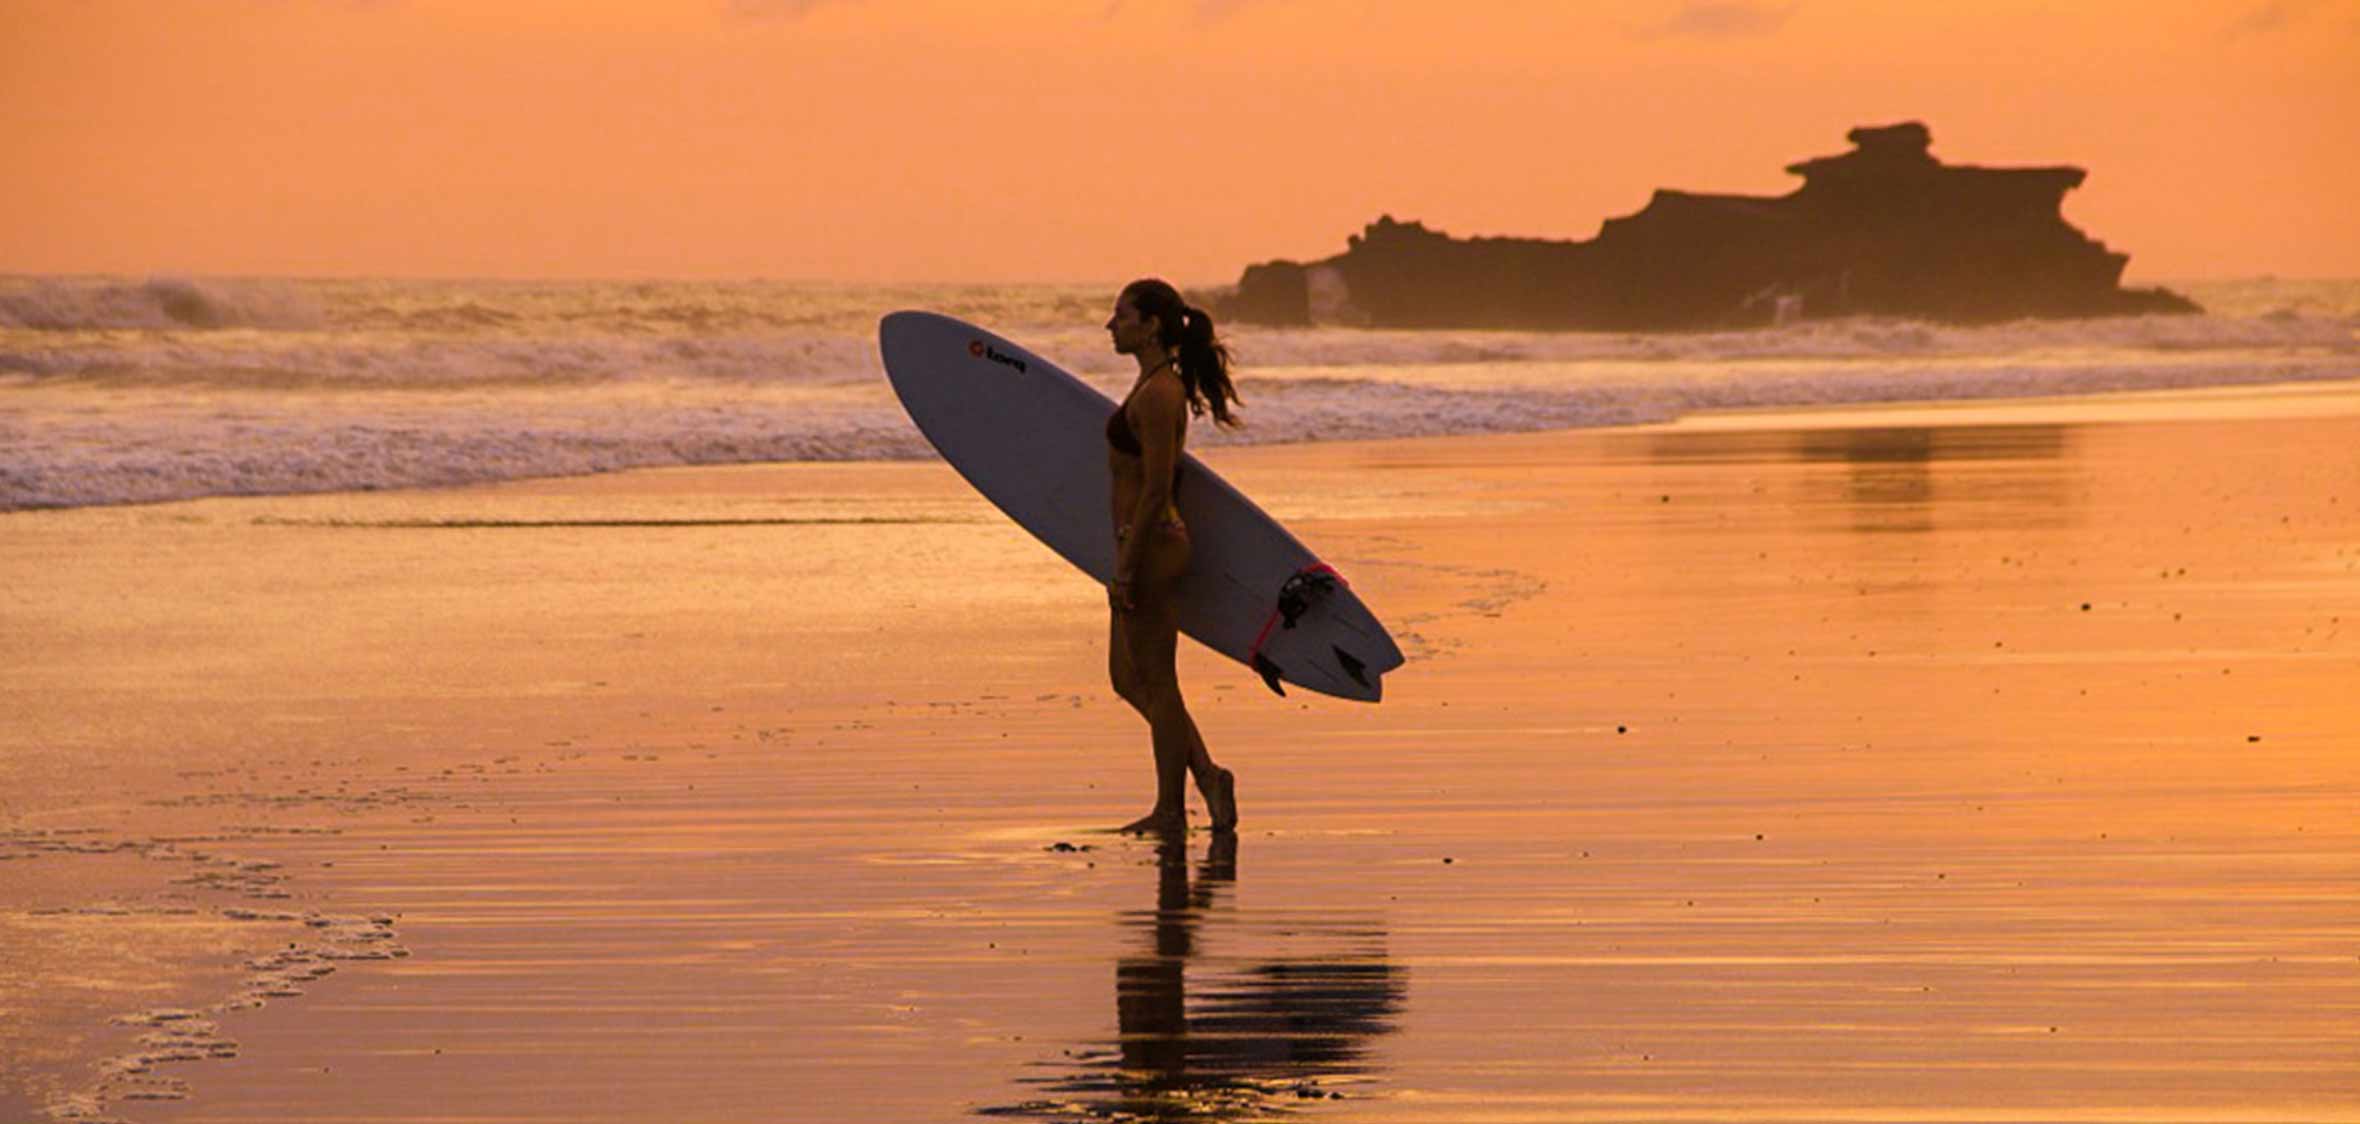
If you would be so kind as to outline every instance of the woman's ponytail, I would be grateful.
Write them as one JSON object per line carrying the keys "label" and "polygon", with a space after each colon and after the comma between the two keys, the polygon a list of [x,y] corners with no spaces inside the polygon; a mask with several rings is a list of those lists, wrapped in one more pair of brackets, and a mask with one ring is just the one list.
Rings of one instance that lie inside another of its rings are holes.
{"label": "woman's ponytail", "polygon": [[1203,310],[1187,305],[1176,289],[1159,279],[1142,279],[1129,284],[1124,291],[1141,315],[1159,317],[1161,344],[1177,352],[1177,366],[1192,413],[1201,416],[1209,411],[1218,425],[1232,428],[1241,424],[1229,406],[1239,401],[1230,375],[1233,361],[1227,346],[1216,335],[1212,316]]}

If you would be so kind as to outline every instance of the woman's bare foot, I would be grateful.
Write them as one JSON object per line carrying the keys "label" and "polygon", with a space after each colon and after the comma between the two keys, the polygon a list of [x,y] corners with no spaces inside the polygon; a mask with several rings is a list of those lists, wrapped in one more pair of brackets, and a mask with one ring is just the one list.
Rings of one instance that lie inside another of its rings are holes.
{"label": "woman's bare foot", "polygon": [[1234,832],[1239,819],[1236,801],[1236,784],[1233,772],[1225,768],[1216,768],[1209,782],[1201,790],[1207,806],[1213,830],[1217,832]]}
{"label": "woman's bare foot", "polygon": [[1118,833],[1133,834],[1165,834],[1184,833],[1186,829],[1185,812],[1176,810],[1169,812],[1153,812],[1117,829]]}

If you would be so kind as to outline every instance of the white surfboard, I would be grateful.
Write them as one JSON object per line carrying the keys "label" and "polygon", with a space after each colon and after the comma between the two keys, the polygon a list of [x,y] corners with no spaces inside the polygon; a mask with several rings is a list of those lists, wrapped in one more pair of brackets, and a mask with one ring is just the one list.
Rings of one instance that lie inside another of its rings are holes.
{"label": "white surfboard", "polygon": [[[1117,404],[1049,361],[995,334],[951,317],[905,310],[888,315],[880,323],[880,346],[890,382],[918,428],[974,487],[1045,544],[1102,585],[1111,578],[1116,552],[1110,523],[1111,479],[1103,427]],[[1190,532],[1192,562],[1179,590],[1182,633],[1254,669],[1281,695],[1280,680],[1344,699],[1378,701],[1382,675],[1405,662],[1399,647],[1345,582],[1276,522],[1192,455],[1184,454],[1174,500]]]}

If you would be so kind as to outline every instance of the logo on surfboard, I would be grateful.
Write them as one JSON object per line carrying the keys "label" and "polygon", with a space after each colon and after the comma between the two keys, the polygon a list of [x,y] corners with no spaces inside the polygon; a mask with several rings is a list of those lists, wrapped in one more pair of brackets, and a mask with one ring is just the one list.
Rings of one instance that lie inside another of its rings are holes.
{"label": "logo on surfboard", "polygon": [[971,357],[986,359],[1011,367],[1021,373],[1028,372],[1028,365],[1024,360],[998,351],[979,340],[972,340],[968,346]]}

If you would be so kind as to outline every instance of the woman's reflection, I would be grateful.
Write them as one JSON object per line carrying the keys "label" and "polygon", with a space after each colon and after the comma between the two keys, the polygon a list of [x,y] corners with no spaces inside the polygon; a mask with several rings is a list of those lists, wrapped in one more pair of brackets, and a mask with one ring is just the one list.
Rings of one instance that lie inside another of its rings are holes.
{"label": "woman's reflection", "polygon": [[[1114,984],[1120,1039],[1106,1047],[1067,1051],[1056,1075],[1022,1079],[1057,1098],[981,1110],[983,1114],[1048,1119],[1228,1120],[1268,1114],[1283,1104],[1347,1096],[1334,1079],[1367,1072],[1363,1057],[1368,1039],[1391,1030],[1405,990],[1401,974],[1384,958],[1384,931],[1373,919],[1350,922],[1296,915],[1259,918],[1219,904],[1237,878],[1238,836],[1217,833],[1191,879],[1185,836],[1158,840],[1156,908],[1124,913],[1121,924],[1145,932],[1145,950],[1117,961]],[[1200,931],[1210,922],[1227,955],[1198,955]]]}

